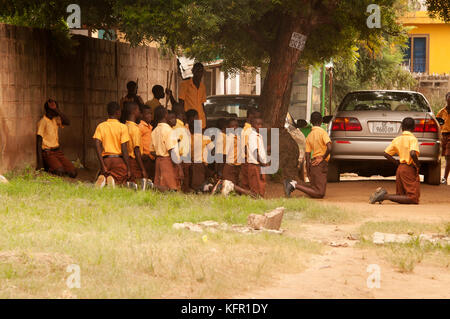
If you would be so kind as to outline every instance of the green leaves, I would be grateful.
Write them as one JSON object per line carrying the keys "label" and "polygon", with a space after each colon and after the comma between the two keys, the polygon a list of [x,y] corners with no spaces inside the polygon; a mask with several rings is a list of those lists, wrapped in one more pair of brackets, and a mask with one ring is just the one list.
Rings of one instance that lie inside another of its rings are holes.
{"label": "green leaves", "polygon": [[447,23],[449,23],[450,21],[450,2],[447,0],[428,0],[426,1],[428,12],[429,12],[431,17],[433,18],[437,18],[441,19]]}

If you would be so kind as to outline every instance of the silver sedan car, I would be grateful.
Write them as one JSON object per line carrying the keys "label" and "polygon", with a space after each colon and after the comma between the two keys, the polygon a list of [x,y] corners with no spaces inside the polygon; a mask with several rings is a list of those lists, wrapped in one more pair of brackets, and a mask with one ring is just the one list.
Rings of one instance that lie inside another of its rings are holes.
{"label": "silver sedan car", "polygon": [[425,183],[436,185],[440,183],[441,166],[440,161],[440,128],[428,102],[421,93],[409,91],[358,91],[347,94],[333,116],[326,117],[324,121],[331,122],[328,129],[332,144],[332,150],[329,168],[328,181],[333,182],[339,181],[341,173],[356,173],[361,176],[369,177],[374,175],[389,176],[395,175],[395,167],[383,157],[385,149],[395,137],[401,134],[401,122],[406,116],[415,119],[416,125],[414,132],[419,141],[421,169],[420,174],[424,174]]}

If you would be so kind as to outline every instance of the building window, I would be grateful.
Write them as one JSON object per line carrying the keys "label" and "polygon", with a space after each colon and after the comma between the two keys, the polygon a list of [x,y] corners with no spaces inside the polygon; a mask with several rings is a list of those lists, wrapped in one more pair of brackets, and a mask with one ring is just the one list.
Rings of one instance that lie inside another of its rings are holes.
{"label": "building window", "polygon": [[429,35],[415,35],[408,38],[407,47],[403,50],[404,56],[404,64],[411,72],[418,73],[428,73],[429,57],[428,53],[429,41]]}

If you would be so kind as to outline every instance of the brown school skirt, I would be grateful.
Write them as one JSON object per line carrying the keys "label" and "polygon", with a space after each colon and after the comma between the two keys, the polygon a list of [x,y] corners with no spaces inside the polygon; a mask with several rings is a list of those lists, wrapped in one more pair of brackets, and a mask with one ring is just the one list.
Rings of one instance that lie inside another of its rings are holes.
{"label": "brown school skirt", "polygon": [[136,159],[130,157],[129,159],[130,163],[131,178],[130,179],[131,182],[135,182],[139,179],[142,179],[143,177],[142,171],[141,170]]}
{"label": "brown school skirt", "polygon": [[190,171],[191,163],[186,163],[182,162],[181,165],[183,172],[184,177],[182,183],[181,188],[183,192],[188,192],[191,190],[190,185]]}
{"label": "brown school skirt", "polygon": [[121,185],[125,184],[127,181],[127,167],[122,157],[108,157],[103,159],[107,170],[110,173],[104,177],[111,176],[114,178],[116,184]]}
{"label": "brown school skirt", "polygon": [[204,164],[205,163],[191,163],[190,170],[190,185],[192,189],[196,191],[200,190],[203,184],[205,183],[206,179],[206,168]]}
{"label": "brown school skirt", "polygon": [[236,185],[238,185],[239,181],[240,170],[240,166],[238,165],[233,165],[225,163],[223,169],[222,173],[223,179],[228,180],[232,182]]}
{"label": "brown school skirt", "polygon": [[248,167],[249,163],[242,163],[241,165],[239,177],[239,186],[243,187],[241,188],[249,189],[249,184]]}
{"label": "brown school skirt", "polygon": [[442,156],[450,156],[450,133],[443,133],[442,136]]}
{"label": "brown school skirt", "polygon": [[409,198],[414,201],[415,205],[419,203],[420,191],[420,179],[419,175],[415,166],[402,163],[398,167],[396,173],[396,195],[405,195]]}
{"label": "brown school skirt", "polygon": [[146,170],[148,178],[152,180],[153,182],[155,175],[155,160],[151,159],[148,155],[144,155],[143,157],[142,155],[142,159],[144,167]]}
{"label": "brown school skirt", "polygon": [[154,182],[156,186],[166,187],[171,190],[177,190],[180,188],[179,184],[179,180],[177,170],[170,156],[166,157],[156,157],[155,174],[155,178]]}
{"label": "brown school skirt", "polygon": [[319,165],[310,167],[310,183],[311,187],[315,189],[320,195],[324,196],[326,192],[327,179],[328,169],[328,162],[324,160],[319,164]]}
{"label": "brown school skirt", "polygon": [[261,167],[260,165],[248,163],[247,166],[247,170],[249,186],[249,189],[253,192],[261,196],[262,197],[264,197],[265,193],[266,179],[266,175],[261,173]]}
{"label": "brown school skirt", "polygon": [[57,150],[42,150],[42,156],[45,163],[48,168],[49,172],[54,173],[52,172],[59,171],[64,171],[64,172],[72,175],[76,173],[76,170],[74,166],[71,161],[66,158],[61,150],[57,149]]}

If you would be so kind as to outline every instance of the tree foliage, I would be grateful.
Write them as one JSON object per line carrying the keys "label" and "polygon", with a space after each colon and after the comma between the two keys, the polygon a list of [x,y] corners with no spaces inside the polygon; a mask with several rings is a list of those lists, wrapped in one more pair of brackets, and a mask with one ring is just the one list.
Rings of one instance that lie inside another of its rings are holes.
{"label": "tree foliage", "polygon": [[427,9],[429,13],[432,18],[439,18],[448,23],[450,22],[450,1],[448,0],[427,0],[426,3],[427,5]]}
{"label": "tree foliage", "polygon": [[381,6],[383,29],[369,29],[366,24],[367,15],[366,8],[373,0],[324,1],[288,0],[231,0],[213,1],[209,0],[145,1],[138,2],[122,0],[119,5],[122,11],[121,20],[121,27],[131,42],[135,44],[145,39],[154,40],[167,45],[174,49],[182,47],[185,53],[202,61],[210,61],[219,57],[223,59],[225,68],[230,70],[241,69],[247,66],[258,66],[269,62],[273,52],[282,48],[277,47],[282,22],[293,18],[300,25],[299,30],[309,37],[302,55],[302,60],[309,63],[326,60],[333,56],[348,53],[356,39],[365,39],[375,47],[380,45],[379,36],[383,34],[397,35],[401,34],[401,29],[395,22],[395,16],[392,10],[393,0],[378,1]]}
{"label": "tree foliage", "polygon": [[416,82],[411,73],[402,67],[403,55],[401,49],[397,46],[387,46],[379,53],[375,54],[364,45],[360,44],[355,48],[356,58],[354,61],[341,58],[335,59],[333,74],[334,74],[333,89],[333,103],[336,107],[348,92],[357,90],[378,89],[414,89]]}
{"label": "tree foliage", "polygon": [[[332,58],[350,59],[354,53],[351,49],[359,45],[362,60],[366,50],[374,57],[384,57],[372,59],[370,70],[362,69],[363,64],[360,60],[356,72],[364,72],[358,76],[376,79],[374,63],[392,65],[390,55],[386,54],[386,48],[390,43],[406,39],[406,32],[397,22],[399,3],[403,5],[407,0],[185,0],[79,0],[82,24],[93,29],[106,29],[115,28],[123,31],[130,42],[135,45],[149,40],[159,42],[162,46],[187,55],[201,61],[210,61],[221,58],[225,70],[233,71],[247,67],[267,65],[267,72],[262,92],[262,108],[269,125],[282,126],[289,102],[293,74],[299,62],[308,64],[325,62]],[[14,1],[1,0],[0,17],[26,16],[28,20],[34,21],[41,27],[52,28],[57,21],[63,21],[67,15],[65,8],[71,1],[18,0]],[[374,3],[381,7],[381,28],[369,28],[366,23],[368,17],[367,6]],[[448,0],[427,0],[431,13],[448,15]],[[293,31],[307,36],[306,47],[301,51],[288,47]]]}

